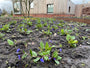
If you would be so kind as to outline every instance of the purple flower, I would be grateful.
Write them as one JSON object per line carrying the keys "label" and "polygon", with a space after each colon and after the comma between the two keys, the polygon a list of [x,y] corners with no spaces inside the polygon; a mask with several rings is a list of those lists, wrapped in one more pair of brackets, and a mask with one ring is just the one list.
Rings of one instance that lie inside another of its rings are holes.
{"label": "purple flower", "polygon": [[42,58],[39,60],[44,63],[44,59]]}
{"label": "purple flower", "polygon": [[19,54],[18,57],[19,61],[21,58]]}
{"label": "purple flower", "polygon": [[57,58],[53,58],[54,62],[56,59]]}
{"label": "purple flower", "polygon": [[61,52],[62,50],[60,47],[59,51]]}
{"label": "purple flower", "polygon": [[45,22],[41,21],[42,24],[45,24],[43,23]]}
{"label": "purple flower", "polygon": [[56,23],[54,20],[53,23]]}
{"label": "purple flower", "polygon": [[54,28],[52,28],[52,31],[54,31]]}
{"label": "purple flower", "polygon": [[49,61],[51,58],[52,57],[49,57]]}
{"label": "purple flower", "polygon": [[2,28],[2,25],[0,25],[0,28]]}
{"label": "purple flower", "polygon": [[17,50],[17,54],[20,50],[20,49],[19,47]]}
{"label": "purple flower", "polygon": [[74,25],[71,25],[72,28],[74,28]]}
{"label": "purple flower", "polygon": [[52,40],[50,40],[50,43],[52,43]]}
{"label": "purple flower", "polygon": [[20,27],[22,30],[23,27],[24,26]]}

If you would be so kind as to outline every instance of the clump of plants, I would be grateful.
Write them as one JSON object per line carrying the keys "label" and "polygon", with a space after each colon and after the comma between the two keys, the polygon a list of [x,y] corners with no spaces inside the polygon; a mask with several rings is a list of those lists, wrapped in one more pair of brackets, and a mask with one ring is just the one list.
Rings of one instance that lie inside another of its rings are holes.
{"label": "clump of plants", "polygon": [[5,35],[6,34],[0,33],[0,39],[4,37]]}
{"label": "clump of plants", "polygon": [[[33,60],[34,63],[38,63],[36,62],[41,61],[43,63],[46,61],[54,60],[56,64],[59,64],[59,61],[63,58],[59,56],[58,53],[57,48],[51,55],[52,48],[55,48],[54,44],[53,46],[50,46],[47,41],[45,45],[42,41],[40,43],[39,52],[32,51],[30,48],[30,54],[31,58],[30,56],[31,60]],[[28,55],[24,50],[24,56],[23,54],[22,59],[26,58]]]}
{"label": "clump of plants", "polygon": [[40,47],[39,48],[40,50],[37,54],[34,50],[33,52],[30,48],[30,54],[33,59],[33,57],[36,58],[32,60],[36,63],[40,60],[41,62],[50,61],[52,59],[58,64],[59,64],[59,60],[61,60],[63,58],[58,55],[58,51],[56,49],[52,54],[51,56],[51,51],[53,47],[56,47],[54,45],[52,46],[49,45],[47,41],[45,45],[44,44],[43,42],[40,42]]}
{"label": "clump of plants", "polygon": [[36,24],[36,28],[40,29],[44,27],[43,26],[41,23],[37,23],[39,24]]}
{"label": "clump of plants", "polygon": [[61,35],[65,35],[73,33],[72,32],[72,30],[62,29],[61,30]]}
{"label": "clump of plants", "polygon": [[18,25],[18,31],[23,34],[27,34],[27,35],[31,33],[32,31],[33,30],[29,30],[27,29],[25,24],[22,24]]}
{"label": "clump of plants", "polygon": [[3,28],[0,28],[1,31],[9,32],[10,30],[9,26],[10,28],[10,24],[6,24],[1,27]]}
{"label": "clump of plants", "polygon": [[42,30],[42,32],[46,35],[52,35],[52,32],[49,30],[46,31]]}
{"label": "clump of plants", "polygon": [[75,40],[75,36],[70,36],[72,35],[67,34],[66,39],[67,40],[69,45],[71,46],[69,47],[76,47],[76,45],[78,42],[79,41]]}
{"label": "clump of plants", "polygon": [[28,21],[30,22],[27,22],[27,25],[32,26],[32,22]]}

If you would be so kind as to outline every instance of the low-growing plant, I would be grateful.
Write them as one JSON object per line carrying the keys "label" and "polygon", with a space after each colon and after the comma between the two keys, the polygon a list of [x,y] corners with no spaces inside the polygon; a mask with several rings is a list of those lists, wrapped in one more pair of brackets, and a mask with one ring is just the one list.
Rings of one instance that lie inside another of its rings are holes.
{"label": "low-growing plant", "polygon": [[42,32],[47,35],[52,35],[52,31],[51,33],[50,30],[44,31],[43,29]]}
{"label": "low-growing plant", "polygon": [[5,35],[6,34],[0,33],[0,39],[4,37]]}
{"label": "low-growing plant", "polygon": [[14,25],[18,22],[15,20],[8,23],[11,25]]}
{"label": "low-growing plant", "polygon": [[36,28],[40,29],[44,27],[43,26],[40,22],[40,24],[36,24]]}
{"label": "low-growing plant", "polygon": [[55,29],[55,30],[58,29],[58,26],[54,25],[51,27]]}
{"label": "low-growing plant", "polygon": [[62,29],[61,30],[61,35],[66,35],[72,33],[72,30],[70,30],[64,29],[66,30]]}
{"label": "low-growing plant", "polygon": [[36,63],[40,60],[42,62],[47,61],[51,61],[49,60],[54,59],[54,61],[58,64],[59,64],[59,60],[63,59],[61,58],[63,57],[58,56],[58,51],[56,50],[54,51],[52,55],[51,56],[51,51],[54,46],[55,48],[54,44],[53,46],[49,46],[48,42],[46,42],[45,46],[43,42],[40,42],[40,47],[39,48],[40,50],[37,54],[34,50],[33,52],[30,48],[30,54],[32,57],[33,58],[34,57],[36,59],[32,60]]}
{"label": "low-growing plant", "polygon": [[28,21],[30,22],[27,22],[27,25],[32,26],[32,22]]}
{"label": "low-growing plant", "polygon": [[70,36],[72,35],[67,34],[66,39],[67,40],[69,45],[71,46],[69,47],[76,47],[76,45],[78,42],[79,41],[75,40],[75,36]]}
{"label": "low-growing plant", "polygon": [[10,46],[14,46],[14,42],[12,40],[8,39],[7,40],[7,41]]}
{"label": "low-growing plant", "polygon": [[52,55],[52,56],[54,60],[57,64],[60,64],[59,61],[60,60],[63,58],[58,55],[58,51],[56,50],[55,50]]}
{"label": "low-growing plant", "polygon": [[34,31],[30,30],[26,29],[28,28],[19,28],[19,32],[24,34],[28,34],[27,35],[31,33],[32,32]]}
{"label": "low-growing plant", "polygon": [[59,23],[58,26],[63,27],[64,25],[64,23]]}
{"label": "low-growing plant", "polygon": [[1,27],[3,28],[0,28],[1,31],[4,31],[9,32],[10,28],[9,30],[10,24],[6,24]]}
{"label": "low-growing plant", "polygon": [[47,22],[46,21],[43,25],[46,27],[47,26]]}

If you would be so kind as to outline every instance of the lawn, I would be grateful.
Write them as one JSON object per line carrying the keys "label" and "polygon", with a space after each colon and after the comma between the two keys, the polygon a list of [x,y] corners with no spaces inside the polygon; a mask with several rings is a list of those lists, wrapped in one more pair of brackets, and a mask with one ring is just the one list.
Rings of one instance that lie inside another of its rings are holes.
{"label": "lawn", "polygon": [[1,66],[0,68],[90,68],[90,24],[81,23],[77,22],[69,22],[62,20],[58,20],[51,18],[14,18],[10,17],[12,18],[0,18],[0,66]]}

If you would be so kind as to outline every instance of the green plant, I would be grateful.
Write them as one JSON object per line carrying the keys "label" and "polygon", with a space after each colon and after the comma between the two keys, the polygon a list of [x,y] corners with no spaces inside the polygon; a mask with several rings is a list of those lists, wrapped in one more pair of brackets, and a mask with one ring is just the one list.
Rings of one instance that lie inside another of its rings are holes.
{"label": "green plant", "polygon": [[30,54],[32,57],[36,57],[35,58],[33,61],[36,63],[37,62],[42,58],[44,59],[42,60],[49,61],[51,57],[52,58],[56,58],[55,62],[58,64],[59,64],[59,61],[57,61],[62,59],[60,58],[62,57],[58,56],[58,52],[56,51],[55,50],[52,56],[51,55],[51,51],[54,46],[55,48],[54,44],[53,46],[49,46],[48,42],[46,42],[45,46],[43,42],[40,42],[40,47],[39,48],[40,50],[37,54],[34,50],[33,52],[30,48]]}
{"label": "green plant", "polygon": [[61,58],[63,57],[58,56],[58,52],[59,51],[55,50],[52,55],[52,57],[53,57],[55,62],[58,64],[59,64],[59,60],[63,59]]}
{"label": "green plant", "polygon": [[18,22],[15,20],[10,22],[9,21],[10,25],[14,25]]}
{"label": "green plant", "polygon": [[6,24],[1,27],[3,28],[0,28],[1,31],[4,31],[9,32],[10,28],[9,30],[10,24]]}
{"label": "green plant", "polygon": [[62,29],[61,30],[61,35],[66,35],[72,33],[72,30],[70,30],[64,29],[66,30]]}
{"label": "green plant", "polygon": [[27,34],[27,35],[31,33],[32,32],[34,31],[30,30],[26,29],[28,28],[19,28],[19,32],[22,33]]}
{"label": "green plant", "polygon": [[47,26],[47,22],[46,22],[42,25]]}
{"label": "green plant", "polygon": [[64,23],[64,20],[60,20],[60,23]]}
{"label": "green plant", "polygon": [[58,29],[58,26],[54,25],[51,27],[55,29],[55,30]]}
{"label": "green plant", "polygon": [[27,22],[27,25],[32,26],[32,22],[28,21],[30,22]]}
{"label": "green plant", "polygon": [[5,35],[6,34],[0,33],[0,39],[4,37]]}
{"label": "green plant", "polygon": [[10,46],[14,46],[14,42],[12,40],[8,39],[7,40],[7,41]]}
{"label": "green plant", "polygon": [[40,24],[36,24],[36,27],[39,29],[41,29],[43,26],[41,23]]}
{"label": "green plant", "polygon": [[72,35],[67,34],[66,39],[67,40],[69,45],[71,46],[69,47],[76,47],[76,45],[78,42],[79,41],[75,40],[75,36],[70,36]]}
{"label": "green plant", "polygon": [[59,23],[58,26],[63,27],[64,25],[64,23]]}
{"label": "green plant", "polygon": [[52,31],[51,33],[50,30],[46,31],[42,30],[43,33],[47,35],[52,35]]}

